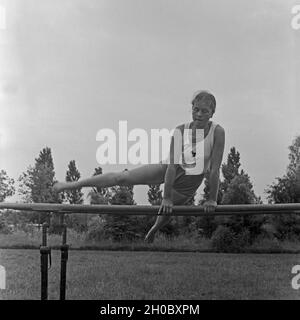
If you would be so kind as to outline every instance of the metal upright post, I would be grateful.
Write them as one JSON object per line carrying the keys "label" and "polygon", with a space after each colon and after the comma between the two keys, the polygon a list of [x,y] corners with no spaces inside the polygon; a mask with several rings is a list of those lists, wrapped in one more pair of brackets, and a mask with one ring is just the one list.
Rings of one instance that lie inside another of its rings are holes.
{"label": "metal upright post", "polygon": [[62,232],[62,236],[61,255],[61,266],[60,285],[60,300],[65,300],[66,294],[66,280],[67,268],[68,252],[69,246],[66,244],[67,240],[67,227],[65,223],[64,222],[64,215],[62,214],[61,218]]}
{"label": "metal upright post", "polygon": [[43,223],[42,228],[42,244],[40,247],[40,253],[41,273],[41,300],[47,300],[48,298],[48,254],[50,257],[50,249],[47,245],[47,228],[50,226],[46,223]]}

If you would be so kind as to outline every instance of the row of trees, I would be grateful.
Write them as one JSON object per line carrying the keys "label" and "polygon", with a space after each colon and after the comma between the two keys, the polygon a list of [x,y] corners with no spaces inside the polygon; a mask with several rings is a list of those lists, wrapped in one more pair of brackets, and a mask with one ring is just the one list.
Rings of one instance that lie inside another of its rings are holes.
{"label": "row of trees", "polygon": [[[297,215],[286,215],[282,215],[244,216],[245,217],[234,216],[223,218],[218,217],[214,218],[212,217],[204,218],[199,221],[199,225],[203,228],[206,236],[211,237],[215,232],[220,239],[221,244],[226,239],[230,239],[233,241],[251,243],[258,235],[262,235],[266,237],[274,237],[281,239],[296,237],[300,240],[300,217]],[[256,196],[249,176],[244,170],[240,170],[240,154],[232,147],[228,156],[226,163],[222,164],[222,172],[224,180],[220,182],[220,188],[218,196],[218,204],[258,204],[262,203],[261,198]],[[298,136],[289,148],[289,163],[285,174],[281,177],[277,177],[275,182],[266,189],[268,203],[293,203],[300,202],[300,136]],[[204,199],[208,198],[209,187],[206,183]]]}
{"label": "row of trees", "polygon": [[[177,235],[181,232],[201,232],[208,237],[221,230],[229,231],[236,235],[247,232],[249,242],[262,232],[275,234],[278,238],[283,238],[293,234],[300,237],[300,222],[297,216],[285,215],[268,217],[263,216],[257,217],[243,217],[233,216],[228,218],[210,217],[197,218],[191,217],[180,217],[173,219],[172,223],[164,228],[163,232],[172,235]],[[62,203],[79,204],[83,203],[83,193],[79,190],[68,191],[58,195],[52,191],[52,185],[56,181],[53,160],[50,148],[46,147],[40,153],[33,166],[29,166],[25,172],[19,177],[19,193],[22,197],[24,202],[37,203]],[[67,221],[68,226],[79,231],[90,231],[93,237],[105,236],[120,241],[123,237],[132,239],[142,237],[153,222],[154,217],[134,216],[106,216],[102,217],[73,214],[68,216]],[[233,146],[228,154],[226,162],[222,164],[221,170],[223,178],[220,182],[218,198],[218,204],[249,204],[262,203],[261,198],[255,195],[249,175],[241,167],[240,154]],[[289,164],[284,177],[277,177],[275,182],[266,189],[268,203],[291,203],[299,201],[300,178],[300,136],[298,136],[289,148]],[[90,204],[135,205],[133,186],[116,186],[109,188],[92,188],[89,194]],[[14,180],[9,177],[5,171],[0,170],[0,202],[15,193]],[[24,220],[35,223],[41,223],[49,218],[48,214],[32,213],[21,215],[10,215],[10,219],[14,216],[15,223],[20,217]],[[162,192],[159,185],[149,185],[148,200],[151,205],[159,205],[162,200]],[[77,181],[81,176],[74,159],[68,163],[66,174],[66,181]],[[209,190],[207,180],[205,180],[204,196],[199,205],[208,198]],[[93,176],[102,174],[102,167],[94,168]],[[58,222],[58,217],[54,217],[51,230],[55,231],[55,226]],[[193,200],[190,205],[195,205]]]}

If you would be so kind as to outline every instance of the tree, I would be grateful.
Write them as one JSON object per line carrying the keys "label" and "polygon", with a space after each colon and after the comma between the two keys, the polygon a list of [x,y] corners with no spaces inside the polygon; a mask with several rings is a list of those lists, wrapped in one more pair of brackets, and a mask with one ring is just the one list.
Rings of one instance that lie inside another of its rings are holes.
{"label": "tree", "polygon": [[12,196],[15,192],[14,183],[14,179],[10,178],[7,174],[5,170],[0,170],[0,202],[3,202],[6,198],[7,197]]}
{"label": "tree", "polygon": [[[268,186],[268,187],[265,191],[267,195],[268,203],[295,203],[299,202],[300,198],[300,136],[297,136],[293,141],[291,146],[288,147],[290,151],[288,157],[289,163],[287,167],[286,172],[282,177],[276,177],[277,181]],[[276,231],[275,235],[280,239],[291,238],[295,236],[300,239],[300,217],[296,215],[288,214],[290,215],[282,215],[284,214],[270,217],[269,222],[275,227]]]}
{"label": "tree", "polygon": [[[125,215],[106,215],[106,222],[104,228],[106,236],[110,238],[115,241],[130,240],[137,239],[141,237],[140,228],[140,220],[138,216],[132,216],[124,214]],[[112,196],[110,200],[110,204],[115,205],[134,205],[136,204],[133,198],[133,186],[115,186],[111,188],[112,190]]]}
{"label": "tree", "polygon": [[[222,183],[223,194],[222,199],[222,204],[253,204],[261,202],[261,199],[255,195],[253,188],[253,184],[251,183],[249,175],[242,169],[239,171],[241,165],[240,160],[240,153],[233,147],[230,151],[226,165],[222,165],[222,172],[225,180]],[[263,216],[244,216],[234,215],[229,217],[221,219],[223,225],[229,227],[235,234],[240,235],[242,234],[249,235],[249,239],[246,241],[253,241],[256,236],[260,233],[262,224],[266,221]]]}
{"label": "tree", "polygon": [[[69,204],[82,204],[83,202],[83,194],[81,191],[81,189],[77,189],[73,190],[70,190],[65,192],[65,197]],[[81,175],[76,166],[75,160],[71,160],[69,163],[67,172],[66,173],[66,181],[69,182],[79,181]]]}
{"label": "tree", "polygon": [[[88,226],[87,239],[96,240],[101,240],[106,237],[104,228],[106,224],[106,216],[99,214],[88,215]],[[111,194],[108,188],[97,187],[93,187],[91,191],[88,193],[89,199],[91,205],[108,205],[111,198]],[[102,167],[98,167],[94,169],[93,177],[94,176],[102,174]]]}
{"label": "tree", "polygon": [[[113,194],[110,199],[111,204],[121,204],[132,205],[136,204],[133,198],[134,195],[133,190],[134,186],[133,185],[123,186],[115,185],[117,186],[113,186],[110,188],[110,192]],[[128,171],[128,169],[124,169],[124,171]]]}
{"label": "tree", "polygon": [[248,175],[243,172],[243,169],[241,173],[242,174],[237,174],[230,182],[227,188],[226,193],[224,193],[222,201],[222,204],[252,204],[256,203],[256,198],[255,194],[253,190],[253,186]]}
{"label": "tree", "polygon": [[276,177],[277,182],[273,183],[273,184],[268,186],[268,187],[265,191],[267,194],[267,198],[269,203],[293,203],[297,202],[296,181],[296,176],[293,177],[293,176],[285,174],[283,177]]}
{"label": "tree", "polygon": [[[217,199],[217,204],[248,204],[261,203],[261,199],[255,195],[249,175],[242,169],[240,170],[241,165],[240,160],[240,153],[232,146],[227,158],[227,162],[222,164],[221,168],[224,180],[219,182],[219,191]],[[229,226],[233,232],[241,233],[250,229],[249,233],[252,239],[260,232],[260,228],[264,220],[260,217],[238,217],[240,216],[223,217],[207,216],[200,219],[199,225],[203,230],[205,236],[211,237],[219,225]],[[207,181],[205,181],[204,200],[207,200],[209,195],[209,187]]]}
{"label": "tree", "polygon": [[267,196],[269,203],[293,203],[298,202],[298,180],[300,180],[300,136],[297,136],[289,147],[290,152],[288,156],[289,160],[289,163],[286,170],[286,174],[283,175],[283,177],[276,177],[277,182],[275,182],[269,186],[266,190]]}
{"label": "tree", "polygon": [[[79,232],[82,232],[87,231],[87,215],[85,214],[77,214],[73,213],[72,215],[68,215],[66,221],[67,226]],[[75,190],[66,191],[64,194],[65,200],[70,204],[82,204],[83,202],[83,194],[80,189],[73,189]],[[71,160],[68,165],[68,169],[66,173],[66,181],[71,182],[77,181],[79,180],[81,176],[79,171],[76,166],[75,160]]]}
{"label": "tree", "polygon": [[299,169],[300,163],[300,135],[293,140],[292,145],[291,145],[288,147],[290,151],[288,157],[290,162],[287,168],[287,174],[290,173],[291,173],[294,175],[296,175],[297,170]]}
{"label": "tree", "polygon": [[222,164],[221,168],[224,179],[222,183],[220,185],[220,191],[223,195],[227,190],[228,186],[235,176],[239,174],[239,169],[241,165],[240,160],[240,153],[234,148],[236,147],[232,147],[228,155],[226,164]]}
{"label": "tree", "polygon": [[[19,177],[20,187],[18,191],[23,197],[23,201],[30,203],[61,203],[61,198],[52,190],[52,186],[55,181],[55,174],[53,160],[50,148],[47,147],[42,149],[39,154],[38,158],[36,158],[34,166],[29,166],[27,170]],[[35,213],[30,214],[30,220],[35,223],[39,222],[40,223],[44,222],[49,215],[45,213]]]}
{"label": "tree", "polygon": [[55,181],[55,175],[53,161],[50,148],[46,147],[39,153],[39,157],[35,159],[35,166],[29,166],[26,172],[25,172],[19,177],[20,185],[19,192],[24,198],[26,202],[40,203],[44,203],[48,202],[53,203],[58,202],[58,197],[53,191],[51,187]]}
{"label": "tree", "polygon": [[[260,198],[255,195],[251,181],[249,175],[242,170],[240,174],[237,175],[233,178],[228,186],[227,190],[223,197],[222,204],[256,204],[260,202]],[[267,220],[262,216],[250,216],[252,215],[243,216],[235,215],[223,220],[223,224],[230,227],[232,231],[237,234],[241,234],[248,230],[250,232],[244,233],[250,236],[249,240],[253,241],[256,236],[261,232],[261,228],[263,224]]]}
{"label": "tree", "polygon": [[[240,160],[240,153],[233,147],[232,147],[227,157],[227,162],[222,164],[221,169],[224,179],[223,181],[219,180],[219,189],[217,197],[217,204],[222,204],[224,195],[226,192],[231,182],[239,173],[239,169],[241,165]],[[220,222],[224,220],[218,217],[212,216],[205,216],[200,218],[199,217],[197,224],[198,228],[202,229],[204,236],[210,238]],[[199,204],[202,205],[204,201],[209,199],[209,183],[206,177],[204,183],[205,184],[204,191],[204,196],[203,200],[200,200]]]}
{"label": "tree", "polygon": [[[95,195],[99,196],[99,195],[105,198],[109,198],[110,197],[109,188],[105,187],[93,187],[91,192],[88,194],[91,196]],[[103,174],[102,173],[102,168],[100,167],[98,167],[94,169],[93,177],[94,176]]]}
{"label": "tree", "polygon": [[[97,187],[93,187],[91,191],[89,192],[90,202],[91,205],[100,204],[108,204],[110,200],[111,196],[110,191],[109,193],[109,188]],[[100,167],[96,167],[98,168],[95,168],[93,176],[100,175],[102,174],[102,168]],[[100,217],[102,216],[100,215],[99,215]]]}
{"label": "tree", "polygon": [[162,190],[160,188],[160,184],[156,184],[158,185],[149,185],[149,189],[147,195],[148,193],[148,200],[151,205],[160,205],[162,201]]}

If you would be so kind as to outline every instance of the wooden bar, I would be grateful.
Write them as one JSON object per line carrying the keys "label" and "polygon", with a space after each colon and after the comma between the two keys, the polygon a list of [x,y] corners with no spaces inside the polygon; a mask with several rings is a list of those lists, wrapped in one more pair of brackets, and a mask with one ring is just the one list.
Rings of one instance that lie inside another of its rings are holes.
{"label": "wooden bar", "polygon": [[[64,214],[65,213],[99,214],[107,214],[120,215],[124,214],[129,215],[156,215],[160,206],[140,205],[84,205],[41,203],[8,203],[2,202],[0,205],[0,210],[6,209],[28,211],[52,212]],[[271,214],[278,214],[291,213],[300,214],[300,203],[290,203],[286,204],[272,204],[238,205],[218,205],[215,212],[205,213],[202,206],[174,206],[173,209],[172,216],[185,216],[226,215]]]}

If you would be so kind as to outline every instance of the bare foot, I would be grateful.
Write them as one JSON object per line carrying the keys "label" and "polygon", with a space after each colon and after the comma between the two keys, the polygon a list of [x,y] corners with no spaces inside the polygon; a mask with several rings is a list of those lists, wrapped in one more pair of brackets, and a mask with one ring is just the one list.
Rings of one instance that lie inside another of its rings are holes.
{"label": "bare foot", "polygon": [[145,242],[149,243],[153,243],[155,237],[155,233],[150,230],[146,236],[144,240]]}
{"label": "bare foot", "polygon": [[53,185],[52,189],[54,189],[52,190],[58,193],[62,191],[66,188],[67,183],[61,182],[57,182]]}

